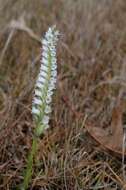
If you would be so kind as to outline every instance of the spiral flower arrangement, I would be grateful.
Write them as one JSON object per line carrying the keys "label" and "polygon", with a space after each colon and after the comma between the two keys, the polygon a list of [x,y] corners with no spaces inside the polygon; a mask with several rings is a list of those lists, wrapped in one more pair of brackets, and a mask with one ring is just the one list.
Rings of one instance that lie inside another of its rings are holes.
{"label": "spiral flower arrangement", "polygon": [[57,69],[56,50],[56,46],[58,38],[59,32],[54,28],[56,27],[52,27],[46,32],[45,37],[42,41],[43,46],[43,50],[42,54],[41,63],[40,72],[37,79],[35,89],[35,94],[33,99],[32,110],[33,117],[35,122],[36,128],[35,132],[38,136],[42,134],[43,130],[47,129],[49,126],[49,115],[51,111],[51,104],[53,92],[55,88],[57,73]]}

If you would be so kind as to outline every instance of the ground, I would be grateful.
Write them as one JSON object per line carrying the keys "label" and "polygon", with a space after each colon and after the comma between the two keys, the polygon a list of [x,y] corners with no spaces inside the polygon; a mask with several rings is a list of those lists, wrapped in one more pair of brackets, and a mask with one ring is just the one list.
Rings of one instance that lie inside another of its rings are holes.
{"label": "ground", "polygon": [[30,151],[34,127],[31,112],[31,105],[36,77],[39,71],[41,50],[41,40],[49,26],[56,25],[60,33],[60,38],[57,49],[58,69],[58,75],[57,88],[54,95],[52,105],[53,111],[51,115],[50,128],[44,133],[39,142],[39,148],[34,165],[34,171],[29,189],[38,190],[75,190],[106,189],[104,190],[126,189],[125,173],[122,169],[122,159],[121,155],[117,155],[112,152],[107,150],[93,138],[87,129],[88,124],[102,128],[109,126],[112,119],[113,104],[118,101],[118,97],[121,90],[124,108],[123,113],[125,116],[125,86],[126,82],[125,78],[126,46],[126,0],[22,0],[0,0],[0,190],[15,190],[19,184],[23,182],[23,173],[26,166],[28,152]]}

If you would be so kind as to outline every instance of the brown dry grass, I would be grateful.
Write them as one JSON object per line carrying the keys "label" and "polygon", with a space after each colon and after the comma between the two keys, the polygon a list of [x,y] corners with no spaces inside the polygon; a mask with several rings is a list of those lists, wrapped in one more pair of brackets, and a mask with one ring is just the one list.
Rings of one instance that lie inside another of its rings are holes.
{"label": "brown dry grass", "polygon": [[37,157],[39,161],[36,163],[31,185],[30,189],[57,190],[75,190],[104,189],[108,190],[117,189],[125,189],[125,182],[122,176],[121,160],[109,154],[101,149],[85,131],[85,121],[89,120],[103,126],[108,125],[111,119],[112,104],[116,99],[121,85],[102,85],[102,81],[110,81],[115,77],[119,77],[122,65],[125,61],[126,45],[126,4],[125,0],[67,0],[25,0],[0,0],[0,48],[1,52],[0,61],[0,190],[7,190],[16,189],[16,185],[21,183],[23,178],[23,170],[26,165],[26,160],[28,151],[31,147],[31,143],[33,127],[31,115],[31,109],[32,93],[36,76],[39,68],[40,46],[40,38],[50,25],[56,24],[62,35],[60,41],[58,51],[58,85],[53,104],[53,112],[50,123],[51,128],[48,130],[40,141],[39,150]]}

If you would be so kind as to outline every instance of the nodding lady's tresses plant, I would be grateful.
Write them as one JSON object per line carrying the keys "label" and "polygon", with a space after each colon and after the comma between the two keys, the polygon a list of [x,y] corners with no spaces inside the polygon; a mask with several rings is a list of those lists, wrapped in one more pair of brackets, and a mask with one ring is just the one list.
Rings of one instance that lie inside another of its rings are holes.
{"label": "nodding lady's tresses plant", "polygon": [[25,173],[24,180],[23,184],[21,188],[22,190],[26,190],[27,189],[32,176],[33,168],[33,161],[35,157],[35,155],[37,151],[37,141],[39,138],[48,127],[49,129],[49,115],[51,111],[51,104],[53,92],[54,91],[57,77],[57,68],[56,51],[56,47],[58,39],[59,32],[56,29],[54,25],[53,27],[49,28],[45,35],[45,37],[42,41],[43,49],[42,53],[41,62],[40,72],[37,79],[35,87],[35,92],[32,105],[32,113],[34,122],[36,127],[35,128],[33,140],[32,147],[30,154],[28,158],[27,167]]}

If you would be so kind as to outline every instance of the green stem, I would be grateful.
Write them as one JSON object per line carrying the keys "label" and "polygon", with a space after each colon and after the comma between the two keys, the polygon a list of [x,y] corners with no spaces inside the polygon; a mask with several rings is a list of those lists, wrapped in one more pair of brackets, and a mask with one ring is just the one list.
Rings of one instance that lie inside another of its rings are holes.
{"label": "green stem", "polygon": [[28,157],[27,166],[25,173],[23,185],[22,184],[21,190],[26,190],[27,189],[29,184],[32,177],[33,171],[33,161],[35,157],[35,155],[37,151],[37,137],[34,137],[32,143],[32,147],[30,153]]}

